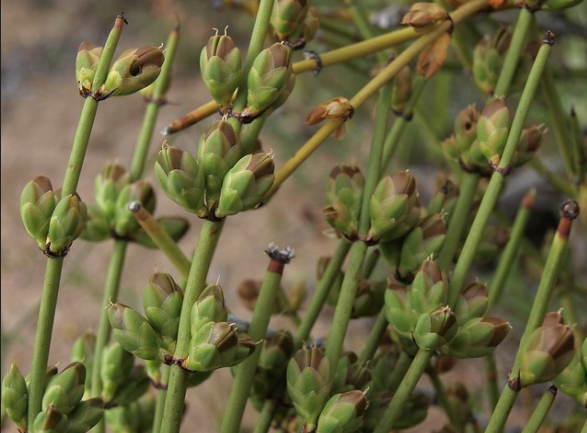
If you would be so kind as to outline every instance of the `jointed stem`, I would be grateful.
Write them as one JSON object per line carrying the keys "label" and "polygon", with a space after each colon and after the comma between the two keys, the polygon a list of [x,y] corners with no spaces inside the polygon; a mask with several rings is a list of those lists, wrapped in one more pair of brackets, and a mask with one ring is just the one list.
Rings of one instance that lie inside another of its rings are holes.
{"label": "jointed stem", "polygon": [[[159,433],[161,429],[164,408],[167,395],[167,389],[159,389],[157,393],[155,411],[153,422],[153,428],[152,433]],[[161,383],[167,385],[169,378],[170,371],[170,367],[166,365],[161,365],[162,370]]]}
{"label": "jointed stem", "polygon": [[[63,257],[48,259],[42,295],[31,368],[28,409],[28,422],[31,427],[37,415],[41,410],[41,405],[44,389],[44,378],[49,356],[54,319],[56,308],[63,262]],[[86,151],[97,110],[98,102],[89,96],[85,101],[76,132],[64,178],[61,196],[63,197],[76,192]],[[118,16],[106,42],[94,79],[91,90],[95,93],[104,82],[125,21],[123,16]]]}
{"label": "jointed stem", "polygon": [[513,155],[517,147],[524,123],[551,49],[550,42],[542,44],[535,61],[520,99],[510,130],[507,141],[498,166],[491,177],[490,181],[471,229],[468,235],[457,263],[449,287],[449,305],[454,306],[457,300],[470,267],[480,239],[499,196],[512,160]]}
{"label": "jointed stem", "polygon": [[423,350],[419,350],[399,386],[384,414],[373,433],[385,433],[389,432],[395,423],[401,416],[406,403],[416,386],[422,375],[427,367],[432,355],[432,351]]}
{"label": "jointed stem", "polygon": [[[188,355],[190,339],[190,312],[193,305],[205,287],[209,267],[223,226],[223,222],[204,221],[201,230],[185,290],[180,319],[177,344],[174,356],[179,359],[183,359]],[[168,392],[165,404],[161,433],[179,433],[187,387],[187,372],[176,366],[171,367],[168,388]]]}
{"label": "jointed stem", "polygon": [[555,398],[557,394],[557,388],[553,385],[547,390],[536,407],[533,412],[522,432],[523,433],[537,433],[546,418],[551,407],[554,402]]}
{"label": "jointed stem", "polygon": [[359,361],[367,361],[372,359],[376,352],[380,342],[387,329],[388,323],[383,309],[378,315],[376,320],[372,327],[366,342],[365,346],[359,356]]}
{"label": "jointed stem", "polygon": [[314,294],[297,330],[294,340],[294,346],[299,349],[303,343],[310,336],[310,332],[314,325],[318,317],[326,299],[329,291],[336,277],[339,273],[342,265],[352,245],[345,241],[341,241],[334,255],[329,262],[322,278],[317,286]]}
{"label": "jointed stem", "polygon": [[[261,346],[246,359],[236,367],[235,378],[220,430],[221,433],[235,433],[239,431],[240,425],[252,384],[256,367],[261,353]],[[249,336],[256,341],[260,341],[265,338],[273,307],[280,287],[284,263],[272,259],[266,273],[255,308],[249,329]]]}
{"label": "jointed stem", "polygon": [[[332,378],[334,376],[342,350],[345,337],[358,287],[367,250],[367,245],[363,242],[355,242],[351,248],[348,266],[343,281],[339,298],[336,307],[331,329],[329,334],[325,353],[329,360]],[[386,84],[380,92],[377,108],[375,127],[368,165],[367,175],[361,203],[361,210],[358,229],[359,235],[364,236],[368,234],[370,226],[370,213],[369,209],[370,199],[380,179],[381,160],[391,101],[392,84]]]}

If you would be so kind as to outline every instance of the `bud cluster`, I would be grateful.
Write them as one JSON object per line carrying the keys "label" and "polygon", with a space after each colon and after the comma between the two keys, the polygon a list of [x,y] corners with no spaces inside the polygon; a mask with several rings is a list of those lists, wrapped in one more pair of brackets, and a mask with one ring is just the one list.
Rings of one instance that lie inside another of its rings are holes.
{"label": "bud cluster", "polygon": [[2,403],[7,415],[15,424],[20,431],[68,433],[83,433],[88,431],[102,419],[104,412],[104,404],[101,398],[95,398],[83,400],[86,380],[86,370],[84,364],[75,361],[59,372],[56,367],[52,367],[47,370],[41,407],[41,411],[36,417],[32,426],[28,425],[27,415],[29,379],[22,376],[18,368],[13,364],[2,382]]}
{"label": "bud cluster", "polygon": [[165,143],[158,156],[155,168],[156,177],[167,196],[187,211],[194,213],[201,218],[220,219],[253,208],[259,204],[273,183],[274,164],[270,155],[259,153],[244,155],[239,138],[229,122],[220,121],[213,124],[201,138],[197,159],[188,152]]}

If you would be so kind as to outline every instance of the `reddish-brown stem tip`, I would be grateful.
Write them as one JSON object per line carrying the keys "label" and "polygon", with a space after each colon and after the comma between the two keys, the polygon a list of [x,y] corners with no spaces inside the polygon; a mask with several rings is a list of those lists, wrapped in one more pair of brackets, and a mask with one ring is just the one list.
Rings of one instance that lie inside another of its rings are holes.
{"label": "reddish-brown stem tip", "polygon": [[572,221],[578,217],[579,213],[579,206],[577,202],[572,200],[568,200],[561,205],[560,210],[561,219],[559,225],[557,229],[557,233],[560,237],[564,239],[568,239],[572,225]]}

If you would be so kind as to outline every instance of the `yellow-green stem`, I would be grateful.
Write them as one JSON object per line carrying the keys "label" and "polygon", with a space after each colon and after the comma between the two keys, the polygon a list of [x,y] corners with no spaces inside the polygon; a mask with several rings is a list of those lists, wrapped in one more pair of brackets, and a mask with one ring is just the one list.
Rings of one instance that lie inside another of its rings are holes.
{"label": "yellow-green stem", "polygon": [[522,432],[523,433],[538,433],[539,429],[546,418],[550,409],[551,408],[557,394],[557,388],[553,385],[547,390],[534,410]]}
{"label": "yellow-green stem", "polygon": [[413,358],[404,351],[401,351],[397,361],[393,368],[389,381],[389,387],[392,391],[396,390],[409,368],[413,360]]}
{"label": "yellow-green stem", "polygon": [[[354,243],[351,249],[347,270],[345,274],[327,342],[325,353],[329,360],[332,378],[333,378],[341,355],[348,326],[367,251],[367,244],[359,241]],[[366,179],[361,204],[361,210],[359,219],[358,230],[360,236],[366,237],[370,228],[370,213],[369,208],[370,200],[380,178],[381,160],[389,116],[392,86],[387,83],[380,92],[378,102],[372,144],[370,151]]]}
{"label": "yellow-green stem", "polygon": [[342,265],[352,245],[345,241],[341,241],[338,246],[336,251],[330,260],[322,277],[316,288],[315,292],[306,311],[305,311],[294,338],[294,346],[299,349],[305,340],[307,340],[324,304],[330,289],[335,279],[339,273]]}
{"label": "yellow-green stem", "polygon": [[[228,401],[219,433],[235,433],[239,431],[246,404],[253,381],[254,375],[261,352],[260,346],[251,355],[236,367],[235,378]],[[259,295],[253,314],[248,333],[253,340],[260,341],[265,338],[272,311],[281,283],[283,268],[286,262],[275,258],[271,258]]]}
{"label": "yellow-green stem", "polygon": [[444,243],[436,262],[441,269],[445,271],[449,270],[463,234],[471,211],[471,207],[476,193],[480,175],[476,173],[471,173],[465,172],[461,179],[458,198],[455,207],[451,216]]}
{"label": "yellow-green stem", "polygon": [[417,384],[428,365],[432,355],[432,351],[419,350],[398,387],[383,416],[375,428],[374,433],[386,433],[390,431],[402,414],[406,403],[414,390]]}
{"label": "yellow-green stem", "polygon": [[499,399],[499,387],[497,379],[497,369],[495,355],[492,351],[492,353],[484,358],[484,362],[485,374],[487,390],[488,400],[490,410],[492,413],[495,409]]}
{"label": "yellow-green stem", "polygon": [[498,199],[506,177],[511,167],[511,161],[520,138],[524,123],[551,49],[551,34],[547,34],[534,63],[520,99],[508,136],[507,141],[498,166],[492,175],[479,209],[475,218],[460,255],[450,282],[448,302],[450,306],[454,306],[457,300],[468,272],[472,263],[474,255],[486,225]]}
{"label": "yellow-green stem", "polygon": [[[565,255],[572,223],[578,209],[573,201],[562,206],[562,217],[557,232],[553,240],[532,307],[521,341],[520,348],[533,331],[539,327],[547,311]],[[488,425],[485,433],[494,433],[501,432],[505,424],[518,395],[518,382],[520,358],[520,350],[518,350],[510,376],[509,384],[504,387]]]}
{"label": "yellow-green stem", "polygon": [[[451,25],[456,25],[487,6],[489,0],[475,0],[461,7],[451,15],[452,23],[448,21],[439,24],[432,30],[421,37],[403,52],[366,85],[350,100],[350,104],[356,109],[363,105],[367,100],[390,80],[406,65],[438,37],[450,29]],[[265,197],[265,202],[274,194],[282,183],[342,124],[345,120],[330,120],[316,132],[284,166],[276,173],[274,184]]]}
{"label": "yellow-green stem", "polygon": [[[205,288],[207,274],[223,227],[224,221],[211,221],[205,220],[202,226],[186,285],[180,318],[176,350],[174,354],[175,358],[182,359],[188,355],[190,339],[190,314],[192,306]],[[171,366],[170,371],[169,382],[163,417],[161,433],[178,433],[180,429],[187,386],[187,379],[188,373],[176,366]]]}
{"label": "yellow-green stem", "polygon": [[[28,422],[31,427],[37,415],[41,410],[41,403],[43,395],[44,378],[50,351],[51,339],[64,257],[48,259],[42,294],[31,367],[28,408]],[[81,171],[98,106],[98,102],[89,96],[85,101],[76,132],[64,178],[61,196],[65,196],[76,193]],[[122,16],[118,16],[108,37],[98,65],[92,86],[92,92],[96,92],[104,82],[126,19]]]}
{"label": "yellow-green stem", "polygon": [[178,245],[145,208],[138,203],[131,203],[131,209],[135,217],[141,226],[157,246],[172,263],[180,273],[182,277],[187,278],[190,270],[191,262]]}
{"label": "yellow-green stem", "polygon": [[[153,421],[153,428],[151,433],[160,433],[165,402],[167,394],[167,390],[163,388],[157,390],[155,413]],[[167,385],[168,383],[170,371],[170,367],[166,365],[161,366],[162,369],[161,382],[163,385]]]}
{"label": "yellow-green stem", "polygon": [[135,181],[141,178],[144,168],[157,117],[161,106],[165,101],[165,93],[169,85],[171,77],[171,71],[177,48],[179,41],[179,26],[170,33],[166,45],[165,60],[162,66],[161,73],[155,83],[151,99],[148,103],[144,116],[141,129],[134,152],[129,172],[131,181]]}
{"label": "yellow-green stem", "polygon": [[275,400],[271,399],[267,399],[264,404],[260,416],[255,425],[254,433],[266,433],[268,432],[272,422],[277,404]]}
{"label": "yellow-green stem", "polygon": [[510,238],[500,258],[498,266],[488,287],[488,305],[487,309],[489,312],[498,301],[500,297],[508,277],[515,262],[515,259],[519,251],[524,232],[532,211],[535,202],[536,190],[532,188],[524,197],[513,224],[511,231]]}

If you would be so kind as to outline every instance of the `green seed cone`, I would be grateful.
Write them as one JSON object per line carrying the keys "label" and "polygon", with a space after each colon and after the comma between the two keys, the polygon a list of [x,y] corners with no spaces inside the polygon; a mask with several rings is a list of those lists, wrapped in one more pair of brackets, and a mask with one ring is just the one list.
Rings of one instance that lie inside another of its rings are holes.
{"label": "green seed cone", "polygon": [[343,393],[354,390],[364,391],[368,388],[371,381],[371,373],[369,369],[369,362],[359,361],[357,355],[353,352],[346,352],[341,358],[337,366],[337,370],[332,385],[332,393],[334,394]]}
{"label": "green seed cone", "polygon": [[542,326],[536,329],[521,345],[519,382],[522,387],[538,383],[543,383],[551,380],[558,376],[562,371],[571,361],[574,355],[574,349],[575,343],[573,334],[570,328],[562,323],[562,317],[559,321],[555,316],[561,316],[556,313],[550,313],[545,319]]}
{"label": "green seed cone", "polygon": [[418,319],[414,331],[414,338],[416,343],[421,349],[428,350],[437,350],[444,346],[454,338],[458,330],[458,328],[455,315],[450,308],[446,307],[439,307],[428,314],[422,314]]}
{"label": "green seed cone", "polygon": [[114,342],[105,349],[102,355],[103,357],[101,367],[100,377],[103,385],[101,398],[107,403],[112,401],[120,388],[124,383],[131,372],[134,364],[134,357],[119,344]]}
{"label": "green seed cone", "polygon": [[97,206],[87,205],[87,217],[84,229],[80,235],[81,239],[91,242],[100,242],[110,238],[112,233],[110,222],[102,211]]}
{"label": "green seed cone", "polygon": [[235,326],[226,322],[207,322],[200,327],[197,333],[192,335],[190,346],[189,355],[184,364],[187,369],[200,372],[212,371],[219,368],[232,366],[241,362],[255,350],[255,342],[243,334],[237,334]]}
{"label": "green seed cone", "polygon": [[84,365],[79,362],[74,362],[66,367],[64,370],[50,379],[46,387],[42,402],[42,409],[45,410],[50,406],[52,406],[64,415],[68,415],[81,400],[85,390],[86,370]]}
{"label": "green seed cone", "polygon": [[81,95],[86,96],[90,94],[92,85],[99,61],[103,51],[103,48],[89,42],[82,42],[79,47],[76,59],[76,80]]}
{"label": "green seed cone", "polygon": [[118,58],[111,66],[105,82],[101,87],[98,92],[99,97],[116,96],[122,96],[135,93],[147,87],[157,79],[160,73],[165,58],[161,48],[154,46],[147,46],[143,47],[130,49],[121,54]]}
{"label": "green seed cone", "polygon": [[69,415],[68,419],[69,423],[67,433],[84,433],[89,431],[103,419],[104,413],[104,403],[101,398],[92,398],[79,403]]}
{"label": "green seed cone", "polygon": [[477,281],[473,281],[464,288],[461,295],[457,301],[454,311],[460,325],[461,324],[475,318],[481,318],[485,315],[488,306],[487,287],[483,284]]}
{"label": "green seed cone", "polygon": [[259,115],[272,105],[279,97],[281,92],[288,87],[290,77],[293,73],[291,62],[292,50],[288,46],[277,43],[261,52],[256,58],[247,77],[248,93],[247,102],[247,106],[240,115],[244,119],[251,119]]}
{"label": "green seed cone", "polygon": [[34,422],[33,427],[33,431],[36,433],[68,433],[69,425],[68,417],[60,412],[53,406],[50,406],[46,409],[39,413]]}
{"label": "green seed cone", "polygon": [[287,368],[287,391],[293,403],[297,413],[302,419],[305,424],[308,431],[314,431],[320,414],[330,395],[331,386],[330,379],[330,369],[328,360],[322,351],[317,347],[310,348],[304,347],[298,351],[290,361]]}
{"label": "green seed cone", "polygon": [[474,318],[460,326],[456,335],[448,344],[444,351],[449,355],[458,358],[475,358],[487,356],[505,339],[512,327],[503,319],[492,317],[487,318]]}
{"label": "green seed cone", "polygon": [[390,241],[403,236],[417,224],[420,218],[420,208],[415,179],[409,171],[400,171],[381,180],[377,186],[370,201],[371,228],[369,234],[371,239],[383,241]]}
{"label": "green seed cone", "polygon": [[96,338],[94,333],[85,333],[75,341],[72,347],[70,357],[70,361],[83,363],[86,369],[86,377],[84,398],[89,395],[91,388],[91,383],[93,363],[94,358],[95,342]]}
{"label": "green seed cone", "polygon": [[7,415],[14,423],[20,431],[26,431],[27,427],[28,390],[27,385],[24,378],[15,364],[12,364],[10,369],[2,381],[2,405]]}
{"label": "green seed cone", "polygon": [[175,341],[177,337],[180,316],[183,297],[183,293],[181,289],[175,282],[170,274],[164,273],[153,273],[143,293],[143,305],[146,318],[154,329],[160,333],[163,337],[167,337]]}
{"label": "green seed cone", "polygon": [[230,107],[233,94],[240,83],[242,74],[242,64],[240,50],[236,46],[232,38],[226,35],[220,36],[216,35],[211,37],[201,53],[200,60],[201,75],[211,95],[223,111]]}
{"label": "green seed cone", "polygon": [[53,254],[62,254],[66,252],[74,241],[83,231],[87,217],[87,210],[86,206],[77,195],[71,194],[60,199],[56,206],[50,221],[49,226],[48,237],[47,237],[49,249]]}
{"label": "green seed cone", "polygon": [[206,192],[206,203],[209,209],[215,207],[219,198],[224,178],[228,172],[242,156],[242,149],[236,133],[229,122],[220,121],[213,124],[206,133],[202,135],[198,149],[198,165],[203,173]]}
{"label": "green seed cone", "polygon": [[587,408],[587,376],[580,360],[580,356],[575,356],[567,366],[554,380],[555,385],[557,386],[558,390],[569,396],[579,402],[583,407]]}
{"label": "green seed cone", "polygon": [[504,55],[510,45],[511,37],[511,32],[504,27],[500,27],[492,36],[485,36],[476,46],[473,52],[473,64],[472,69],[474,81],[481,90],[488,95],[493,94],[501,70],[503,65]]}
{"label": "green seed cone", "polygon": [[194,304],[191,311],[191,322],[192,335],[196,334],[201,326],[209,322],[226,322],[228,313],[225,306],[223,290],[220,286],[215,284],[207,287],[203,290],[198,299]]}
{"label": "green seed cone", "polygon": [[109,306],[107,310],[114,337],[123,348],[139,358],[146,360],[153,360],[159,358],[161,349],[161,341],[156,332],[149,323],[147,319],[131,308],[122,304],[116,303]]}
{"label": "green seed cone", "polygon": [[[423,394],[419,393],[415,393],[410,396],[400,417],[394,425],[394,429],[405,429],[413,427],[419,424],[425,420],[428,414],[428,409],[431,403],[430,398]],[[377,425],[383,416],[394,394],[389,391],[380,391],[370,397],[369,405],[365,411],[363,429],[364,432],[370,432],[374,431]]]}
{"label": "green seed cone", "polygon": [[216,217],[221,218],[241,212],[253,208],[260,203],[264,195],[272,186],[274,179],[274,163],[272,157],[259,152],[258,154],[247,155],[240,159],[236,164],[226,175],[223,182],[221,193],[217,208],[215,212]]}
{"label": "green seed cone", "polygon": [[117,163],[113,163],[107,165],[96,178],[94,184],[94,191],[96,204],[108,221],[114,221],[116,217],[118,197],[123,189],[130,184],[130,176],[124,167]]}
{"label": "green seed cone", "polygon": [[422,263],[421,269],[417,272],[411,285],[411,289],[408,294],[408,298],[411,309],[417,313],[425,313],[430,312],[436,308],[445,304],[447,300],[448,290],[448,280],[445,273],[443,273],[435,262],[431,260],[427,260]]}
{"label": "green seed cone", "polygon": [[326,203],[329,205],[323,210],[329,224],[340,234],[352,239],[358,235],[358,223],[361,207],[361,200],[363,192],[365,180],[359,168],[353,164],[343,164],[335,167],[331,172],[327,181],[326,194]]}
{"label": "green seed cone", "polygon": [[203,172],[199,168],[196,160],[191,154],[173,146],[170,146],[164,143],[162,149],[158,155],[155,167],[155,173],[158,181],[166,195],[185,210],[194,213],[201,218],[207,217],[208,211],[204,202],[205,193]]}
{"label": "green seed cone", "polygon": [[54,194],[52,185],[49,179],[43,176],[38,176],[25,186],[22,192],[20,204],[21,217],[28,233],[35,241],[40,249],[45,250],[51,217],[58,201]]}
{"label": "green seed cone", "polygon": [[442,247],[446,234],[446,223],[442,215],[438,214],[434,214],[425,218],[413,229],[407,234],[402,243],[398,268],[397,269],[398,274],[403,278],[411,278],[421,265],[426,258],[436,255]]}
{"label": "green seed cone", "polygon": [[531,160],[531,159],[539,148],[541,143],[542,137],[546,134],[547,130],[543,124],[534,125],[524,128],[521,135],[518,146],[514,155],[513,160],[514,165],[519,167]]}
{"label": "green seed cone", "polygon": [[309,8],[308,0],[278,0],[273,9],[271,20],[271,24],[280,42],[287,40],[294,42],[298,40],[302,34],[304,22]]}
{"label": "green seed cone", "polygon": [[397,284],[391,284],[386,291],[384,296],[385,302],[385,314],[388,321],[392,326],[393,332],[401,337],[410,339],[417,319],[410,307],[407,298],[407,291],[404,286]]}
{"label": "green seed cone", "polygon": [[497,166],[508,136],[510,120],[509,112],[504,100],[500,98],[497,98],[486,105],[480,116],[477,126],[477,139],[479,142],[481,151],[487,160],[492,164]]}
{"label": "green seed cone", "polygon": [[362,280],[359,284],[358,292],[353,303],[353,307],[351,313],[351,317],[355,318],[362,317],[371,317],[378,314],[384,301],[384,297],[387,287],[387,280],[371,281]]}
{"label": "green seed cone", "polygon": [[317,428],[317,433],[350,433],[360,430],[363,423],[363,416],[368,405],[368,402],[363,391],[354,390],[341,394],[337,394],[330,398],[319,417]]}
{"label": "green seed cone", "polygon": [[143,395],[147,392],[150,386],[150,379],[146,371],[145,367],[141,365],[133,367],[129,374],[119,388],[114,398],[110,403],[117,405],[127,405],[138,400]]}
{"label": "green seed cone", "polygon": [[305,41],[309,42],[313,40],[319,28],[320,24],[320,13],[317,7],[310,7],[306,15],[306,17],[302,25],[302,34]]}

